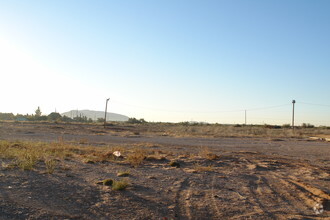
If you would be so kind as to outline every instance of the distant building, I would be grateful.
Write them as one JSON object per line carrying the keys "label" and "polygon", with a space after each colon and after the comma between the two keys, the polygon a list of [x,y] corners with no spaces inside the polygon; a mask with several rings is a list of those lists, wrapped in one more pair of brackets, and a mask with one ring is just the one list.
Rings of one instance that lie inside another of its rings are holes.
{"label": "distant building", "polygon": [[15,121],[27,121],[27,118],[23,117],[19,117],[15,119],[17,120]]}

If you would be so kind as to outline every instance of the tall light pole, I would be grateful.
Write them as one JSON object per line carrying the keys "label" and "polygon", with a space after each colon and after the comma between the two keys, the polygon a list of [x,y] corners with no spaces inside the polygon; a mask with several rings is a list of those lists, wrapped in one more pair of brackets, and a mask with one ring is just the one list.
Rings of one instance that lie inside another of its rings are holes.
{"label": "tall light pole", "polygon": [[109,97],[107,100],[106,98],[106,103],[105,112],[104,125],[104,129],[106,127],[106,123],[107,109],[108,102],[110,99]]}
{"label": "tall light pole", "polygon": [[293,106],[292,117],[292,128],[294,131],[294,111],[295,107],[294,109],[296,101],[294,99],[292,102]]}

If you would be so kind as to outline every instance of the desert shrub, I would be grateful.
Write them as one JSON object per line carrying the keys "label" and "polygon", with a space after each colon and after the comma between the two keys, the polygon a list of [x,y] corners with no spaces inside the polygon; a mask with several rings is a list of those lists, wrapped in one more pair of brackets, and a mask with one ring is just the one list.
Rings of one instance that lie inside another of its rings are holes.
{"label": "desert shrub", "polygon": [[136,124],[147,123],[142,117],[142,119],[130,118],[129,118],[127,122],[128,123],[132,124]]}
{"label": "desert shrub", "polygon": [[15,117],[13,113],[0,113],[0,120],[14,120]]}
{"label": "desert shrub", "polygon": [[55,170],[57,163],[57,161],[55,159],[51,158],[49,159],[45,159],[45,162],[44,160],[46,167],[47,173],[52,174]]}
{"label": "desert shrub", "polygon": [[284,124],[283,123],[282,128],[291,128],[291,125],[289,124]]}
{"label": "desert shrub", "polygon": [[53,121],[61,120],[62,118],[62,117],[59,113],[55,112],[51,112],[53,113],[50,113],[47,117],[48,120]]}
{"label": "desert shrub", "polygon": [[165,156],[157,155],[154,155],[146,157],[146,159],[144,160],[157,162],[158,160],[158,162],[161,161],[166,161],[167,160]]}
{"label": "desert shrub", "polygon": [[219,156],[211,152],[209,148],[208,147],[204,147],[200,149],[199,156],[201,156],[203,158],[210,160],[215,160],[219,158]]}
{"label": "desert shrub", "polygon": [[106,179],[102,181],[102,184],[106,186],[112,186],[114,181],[113,179]]}
{"label": "desert shrub", "polygon": [[214,166],[212,165],[204,166],[197,163],[197,164],[194,165],[194,170],[198,171],[199,172],[209,172],[214,170]]}
{"label": "desert shrub", "polygon": [[128,154],[127,159],[126,159],[133,167],[137,167],[141,165],[146,158],[147,154],[146,150],[144,150],[140,148],[134,148],[132,152]]}
{"label": "desert shrub", "polygon": [[309,123],[302,123],[302,128],[314,128],[315,126]]}
{"label": "desert shrub", "polygon": [[265,123],[264,128],[273,129],[279,129],[283,127],[276,125],[272,125],[266,124]]}
{"label": "desert shrub", "polygon": [[125,179],[123,180],[117,181],[113,181],[112,185],[112,189],[115,190],[125,190],[129,185],[128,181]]}
{"label": "desert shrub", "polygon": [[16,162],[17,166],[24,170],[29,170],[33,169],[36,163],[38,157],[37,156],[34,152],[27,152],[22,154],[17,157],[17,161]]}

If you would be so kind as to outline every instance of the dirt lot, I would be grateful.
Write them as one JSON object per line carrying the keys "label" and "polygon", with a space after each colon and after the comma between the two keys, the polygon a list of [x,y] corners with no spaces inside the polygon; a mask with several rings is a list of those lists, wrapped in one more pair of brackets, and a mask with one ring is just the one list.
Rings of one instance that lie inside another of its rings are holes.
{"label": "dirt lot", "polygon": [[[168,134],[159,129],[154,132],[146,126],[142,128],[131,125],[116,125],[105,128],[94,125],[84,125],[13,123],[0,123],[0,141],[7,141],[10,148],[24,147],[24,143],[37,142],[58,143],[69,143],[83,148],[108,149],[110,153],[115,149],[120,149],[123,157],[114,160],[90,161],[78,156],[62,159],[57,158],[57,164],[53,173],[46,173],[45,163],[39,162],[32,170],[25,170],[9,167],[13,159],[0,157],[0,219],[330,219],[330,143],[325,141],[311,140],[306,137],[247,137],[213,135],[206,137],[186,135],[182,136]],[[124,190],[115,190],[108,186],[97,184],[97,182],[109,178],[119,181],[125,179],[130,185]],[[137,166],[132,166],[128,159],[130,151],[138,148],[143,149],[146,155],[142,163]],[[117,173],[125,170],[129,173],[127,177],[118,177]],[[176,161],[180,167],[171,166],[170,161]]]}

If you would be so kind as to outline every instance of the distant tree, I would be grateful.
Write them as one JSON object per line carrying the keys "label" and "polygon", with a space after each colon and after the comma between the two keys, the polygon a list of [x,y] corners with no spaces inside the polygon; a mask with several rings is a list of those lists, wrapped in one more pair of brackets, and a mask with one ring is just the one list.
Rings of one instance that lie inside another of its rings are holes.
{"label": "distant tree", "polygon": [[39,106],[38,107],[36,111],[35,110],[35,115],[36,117],[40,117],[42,113]]}
{"label": "distant tree", "polygon": [[61,121],[66,122],[70,122],[75,121],[73,119],[67,116],[63,116],[61,119]]}
{"label": "distant tree", "polygon": [[104,122],[104,118],[97,118],[97,122],[101,123]]}
{"label": "distant tree", "polygon": [[55,121],[60,120],[62,117],[59,113],[55,112],[51,112],[53,113],[50,113],[47,117],[48,120]]}
{"label": "distant tree", "polygon": [[309,123],[302,123],[302,127],[305,128],[314,128],[315,126]]}
{"label": "distant tree", "polygon": [[44,115],[39,117],[35,120],[40,121],[47,121],[48,119],[48,117]]}
{"label": "distant tree", "polygon": [[12,113],[0,113],[0,120],[14,120],[15,118],[14,114]]}
{"label": "distant tree", "polygon": [[139,123],[147,123],[147,121],[145,121],[142,117],[139,121],[141,122]]}
{"label": "distant tree", "polygon": [[292,126],[289,124],[284,124],[283,123],[282,128],[290,128]]}
{"label": "distant tree", "polygon": [[81,115],[72,119],[75,121],[78,122],[88,122],[88,120],[87,116],[83,116]]}
{"label": "distant tree", "polygon": [[127,122],[128,123],[134,124],[147,123],[142,117],[142,119],[130,118],[129,118]]}

